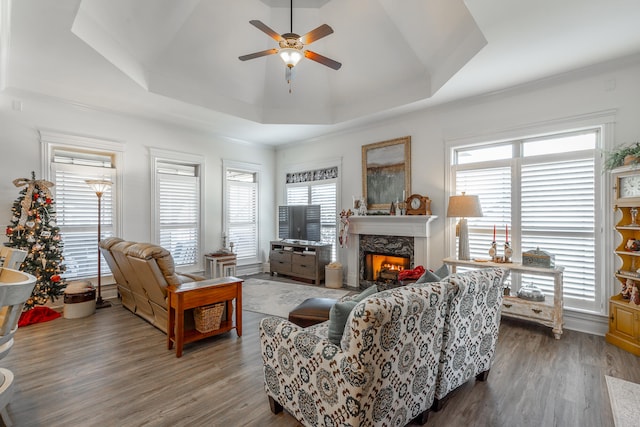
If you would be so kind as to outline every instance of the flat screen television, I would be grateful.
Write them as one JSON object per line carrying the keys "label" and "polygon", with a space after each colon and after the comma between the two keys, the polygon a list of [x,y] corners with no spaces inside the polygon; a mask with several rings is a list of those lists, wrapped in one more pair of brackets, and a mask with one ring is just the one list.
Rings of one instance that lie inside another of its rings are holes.
{"label": "flat screen television", "polygon": [[285,239],[296,240],[317,241],[321,240],[321,205],[289,205],[287,206],[279,206],[279,239]]}

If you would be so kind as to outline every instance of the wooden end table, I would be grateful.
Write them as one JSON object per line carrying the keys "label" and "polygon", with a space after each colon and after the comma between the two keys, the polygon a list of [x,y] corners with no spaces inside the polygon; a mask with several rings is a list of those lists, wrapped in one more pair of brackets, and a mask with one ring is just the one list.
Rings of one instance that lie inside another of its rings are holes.
{"label": "wooden end table", "polygon": [[[171,285],[167,287],[168,295],[168,311],[167,346],[170,351],[175,343],[176,347],[176,357],[181,357],[184,344],[227,332],[235,328],[238,336],[242,336],[242,284],[243,280],[235,277],[225,277],[216,279],[184,283],[177,286]],[[212,304],[220,302],[226,302],[226,318],[222,320],[219,329],[204,333],[194,330],[184,331],[184,314],[185,310]],[[233,314],[233,302],[235,298],[235,325],[232,318]]]}

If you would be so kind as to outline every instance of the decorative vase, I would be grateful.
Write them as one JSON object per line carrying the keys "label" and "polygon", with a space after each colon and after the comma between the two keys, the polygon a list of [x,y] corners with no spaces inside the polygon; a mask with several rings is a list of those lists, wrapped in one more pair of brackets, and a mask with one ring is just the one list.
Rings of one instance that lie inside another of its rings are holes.
{"label": "decorative vase", "polygon": [[640,159],[635,155],[628,155],[626,156],[625,157],[623,163],[625,166],[638,163]]}

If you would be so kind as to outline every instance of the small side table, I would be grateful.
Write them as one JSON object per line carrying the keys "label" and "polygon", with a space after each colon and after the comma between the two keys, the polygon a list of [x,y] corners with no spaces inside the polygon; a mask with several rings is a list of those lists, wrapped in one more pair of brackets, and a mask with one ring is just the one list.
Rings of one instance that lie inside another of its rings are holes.
{"label": "small side table", "polygon": [[[243,280],[235,277],[226,277],[224,278],[184,283],[178,286],[173,285],[167,286],[168,296],[168,310],[167,347],[170,351],[176,344],[176,357],[181,357],[184,344],[227,332],[235,328],[239,338],[242,334],[242,286]],[[184,314],[185,310],[226,301],[226,318],[222,320],[219,329],[204,333],[194,330],[184,331]],[[235,325],[233,321],[233,302],[235,298]]]}
{"label": "small side table", "polygon": [[225,272],[225,266],[234,265],[235,267],[237,258],[235,253],[213,253],[204,255],[205,267],[205,277],[210,278],[214,278],[223,277]]}

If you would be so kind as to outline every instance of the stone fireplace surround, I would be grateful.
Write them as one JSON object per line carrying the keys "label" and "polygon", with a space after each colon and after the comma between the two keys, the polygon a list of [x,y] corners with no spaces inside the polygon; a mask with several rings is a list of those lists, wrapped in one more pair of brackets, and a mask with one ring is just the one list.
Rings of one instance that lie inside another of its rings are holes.
{"label": "stone fireplace surround", "polygon": [[[412,268],[419,265],[427,266],[430,230],[429,224],[436,216],[413,215],[397,216],[372,215],[370,216],[354,216],[349,219],[349,232],[347,252],[348,267],[347,272],[347,286],[358,289],[365,287],[370,284],[362,279],[363,260],[364,252],[369,251],[373,241],[374,248],[381,243],[387,244],[391,246],[400,245],[403,256],[410,255]],[[400,237],[413,237],[413,254],[407,254],[407,239],[402,239],[398,242],[393,242],[395,236]],[[368,236],[363,239],[363,250],[360,249],[361,236]],[[377,238],[377,236],[388,236],[383,238]]]}

